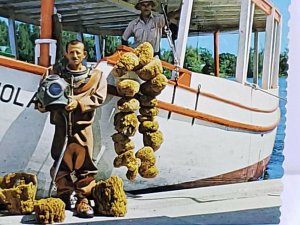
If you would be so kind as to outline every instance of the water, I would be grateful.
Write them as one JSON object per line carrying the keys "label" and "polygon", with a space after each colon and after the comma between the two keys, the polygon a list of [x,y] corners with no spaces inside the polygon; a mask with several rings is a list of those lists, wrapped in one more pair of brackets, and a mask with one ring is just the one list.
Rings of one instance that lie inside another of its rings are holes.
{"label": "water", "polygon": [[[280,178],[282,177],[284,172],[282,166],[284,159],[283,149],[284,149],[285,130],[286,124],[286,101],[282,99],[280,99],[280,103],[281,116],[279,125],[277,131],[276,138],[271,159],[268,165],[267,166],[266,172],[264,178],[267,179],[275,179]],[[279,77],[279,95],[284,98],[288,97],[287,96],[287,78],[283,77]]]}

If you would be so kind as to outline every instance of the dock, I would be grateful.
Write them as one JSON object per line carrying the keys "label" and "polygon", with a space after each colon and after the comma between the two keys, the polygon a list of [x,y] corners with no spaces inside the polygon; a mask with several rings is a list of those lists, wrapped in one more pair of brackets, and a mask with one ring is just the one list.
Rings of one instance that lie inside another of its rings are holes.
{"label": "dock", "polygon": [[[125,217],[118,218],[114,217],[95,216],[93,219],[83,219],[73,216],[73,211],[66,211],[66,220],[61,224],[84,225],[88,224],[115,225],[150,225],[161,224],[165,225],[202,224],[233,224],[237,225],[248,224],[278,224],[280,217],[280,210],[281,202],[280,195],[283,189],[282,183],[280,179],[265,180],[243,183],[206,187],[164,192],[134,195],[128,194],[127,213]],[[34,215],[9,216],[0,212],[0,225],[35,224]]]}

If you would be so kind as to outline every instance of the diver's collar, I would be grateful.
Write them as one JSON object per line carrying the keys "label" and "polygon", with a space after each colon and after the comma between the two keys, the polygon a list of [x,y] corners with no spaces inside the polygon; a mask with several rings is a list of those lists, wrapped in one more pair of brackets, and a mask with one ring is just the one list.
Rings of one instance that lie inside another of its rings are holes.
{"label": "diver's collar", "polygon": [[69,79],[73,76],[74,82],[80,81],[87,78],[89,76],[90,70],[89,68],[85,67],[86,68],[85,70],[77,71],[72,70],[66,66],[64,76],[64,78]]}

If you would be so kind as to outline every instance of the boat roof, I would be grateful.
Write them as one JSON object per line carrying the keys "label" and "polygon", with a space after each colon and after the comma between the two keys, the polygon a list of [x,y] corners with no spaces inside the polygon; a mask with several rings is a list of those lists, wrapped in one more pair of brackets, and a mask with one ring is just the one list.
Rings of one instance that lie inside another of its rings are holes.
{"label": "boat roof", "polygon": [[[128,0],[124,1],[120,0],[55,0],[55,7],[58,13],[62,15],[63,30],[85,33],[96,34],[121,35],[129,22],[138,16],[139,11],[134,8],[136,0]],[[239,28],[240,4],[242,0],[194,0],[191,18],[190,30],[190,34],[198,35],[201,33],[211,33],[217,31],[237,31]],[[6,17],[10,17],[22,22],[40,25],[40,8],[41,0],[30,0],[26,1],[22,0],[0,0],[0,15]],[[254,16],[253,29],[257,31],[261,31],[265,30],[266,24],[266,17],[265,12],[270,13],[274,7],[268,0],[251,0],[257,4]],[[171,11],[180,8],[181,0],[174,0],[161,2],[168,2],[168,10]],[[275,19],[280,20],[280,15],[277,9]],[[160,12],[160,5],[155,11]]]}

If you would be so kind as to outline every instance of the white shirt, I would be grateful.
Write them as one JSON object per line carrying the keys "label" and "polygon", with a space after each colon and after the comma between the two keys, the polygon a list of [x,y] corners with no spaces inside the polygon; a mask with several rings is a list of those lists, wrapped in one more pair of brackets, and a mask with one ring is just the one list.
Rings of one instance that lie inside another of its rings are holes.
{"label": "white shirt", "polygon": [[151,14],[147,22],[143,21],[140,16],[129,23],[128,27],[127,27],[122,36],[123,40],[128,41],[128,40],[132,35],[134,38],[134,44],[132,47],[136,47],[140,44],[146,41],[150,42],[154,48],[154,52],[159,52],[160,48],[160,42],[162,35],[162,29],[165,25],[165,20],[163,15],[155,15]]}

